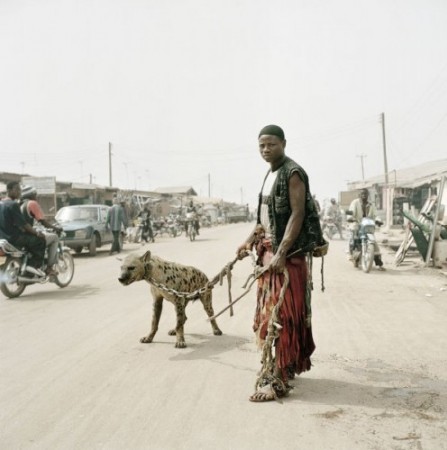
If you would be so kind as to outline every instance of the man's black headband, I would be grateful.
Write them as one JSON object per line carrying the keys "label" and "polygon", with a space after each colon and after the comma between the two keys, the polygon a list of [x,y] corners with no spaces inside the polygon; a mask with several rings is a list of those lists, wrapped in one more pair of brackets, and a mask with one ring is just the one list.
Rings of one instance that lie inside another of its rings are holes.
{"label": "man's black headband", "polygon": [[258,136],[258,138],[263,135],[273,135],[278,137],[282,140],[286,140],[285,139],[284,131],[279,126],[275,125],[267,125],[261,130]]}

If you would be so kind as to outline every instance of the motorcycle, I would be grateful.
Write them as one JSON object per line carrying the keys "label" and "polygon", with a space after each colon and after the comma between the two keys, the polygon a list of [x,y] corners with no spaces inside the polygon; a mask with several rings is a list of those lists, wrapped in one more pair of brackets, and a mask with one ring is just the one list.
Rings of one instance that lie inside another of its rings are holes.
{"label": "motorcycle", "polygon": [[[74,261],[69,249],[63,245],[64,232],[60,232],[57,252],[57,260],[56,265],[57,275],[50,275],[40,276],[36,275],[32,278],[26,276],[27,273],[35,274],[35,270],[27,265],[30,256],[29,252],[17,248],[4,239],[0,239],[0,290],[7,298],[15,298],[20,296],[28,285],[35,284],[43,284],[49,282],[55,283],[59,287],[63,288],[69,285],[74,275]],[[46,249],[44,260],[44,270],[48,260],[48,250]]]}
{"label": "motorcycle", "polygon": [[194,213],[189,213],[189,211],[186,215],[186,222],[185,220],[186,226],[186,236],[190,238],[190,241],[194,241],[196,237],[197,233],[196,224],[196,217]]}
{"label": "motorcycle", "polygon": [[324,234],[331,240],[332,238],[338,231],[337,227],[333,218],[329,216],[325,216],[323,219],[322,229],[323,233]]}
{"label": "motorcycle", "polygon": [[370,272],[374,260],[375,248],[376,244],[375,231],[376,226],[380,226],[384,224],[380,219],[376,218],[376,219],[365,217],[361,219],[360,224],[353,217],[346,219],[350,225],[351,236],[349,244],[350,253],[353,261],[354,267],[359,267],[360,264],[362,269],[366,274]]}
{"label": "motorcycle", "polygon": [[173,237],[177,237],[177,235],[181,234],[181,230],[179,230],[178,226],[177,221],[176,219],[168,218],[166,222],[166,226],[168,231],[169,236]]}

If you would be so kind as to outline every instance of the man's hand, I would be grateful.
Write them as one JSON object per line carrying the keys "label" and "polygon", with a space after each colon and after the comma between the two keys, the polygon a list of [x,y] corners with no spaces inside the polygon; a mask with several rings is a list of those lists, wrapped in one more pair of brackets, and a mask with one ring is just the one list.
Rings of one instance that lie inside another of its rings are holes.
{"label": "man's hand", "polygon": [[242,259],[248,256],[248,251],[251,251],[252,247],[252,245],[248,243],[244,243],[240,245],[237,250],[236,253],[239,259]]}
{"label": "man's hand", "polygon": [[278,251],[273,257],[269,265],[268,270],[272,272],[281,273],[283,272],[286,264],[286,254],[281,255]]}

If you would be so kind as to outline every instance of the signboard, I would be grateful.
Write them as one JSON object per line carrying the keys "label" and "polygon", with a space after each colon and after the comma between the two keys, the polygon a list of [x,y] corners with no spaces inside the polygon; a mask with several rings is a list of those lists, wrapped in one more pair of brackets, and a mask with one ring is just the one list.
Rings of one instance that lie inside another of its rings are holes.
{"label": "signboard", "polygon": [[22,185],[29,185],[35,187],[38,195],[56,195],[56,177],[22,177]]}

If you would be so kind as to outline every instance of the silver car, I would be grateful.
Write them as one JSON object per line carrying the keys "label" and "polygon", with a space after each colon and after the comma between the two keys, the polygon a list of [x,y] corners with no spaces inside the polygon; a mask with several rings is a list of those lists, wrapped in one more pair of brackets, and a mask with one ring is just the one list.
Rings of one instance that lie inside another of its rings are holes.
{"label": "silver car", "polygon": [[106,205],[74,205],[61,208],[57,213],[55,217],[56,221],[60,224],[66,234],[65,241],[65,245],[71,248],[77,253],[81,253],[83,248],[87,248],[91,256],[96,255],[97,249],[103,245],[112,243],[113,239],[113,235],[110,229],[107,229],[106,225],[107,213],[110,207]]}

